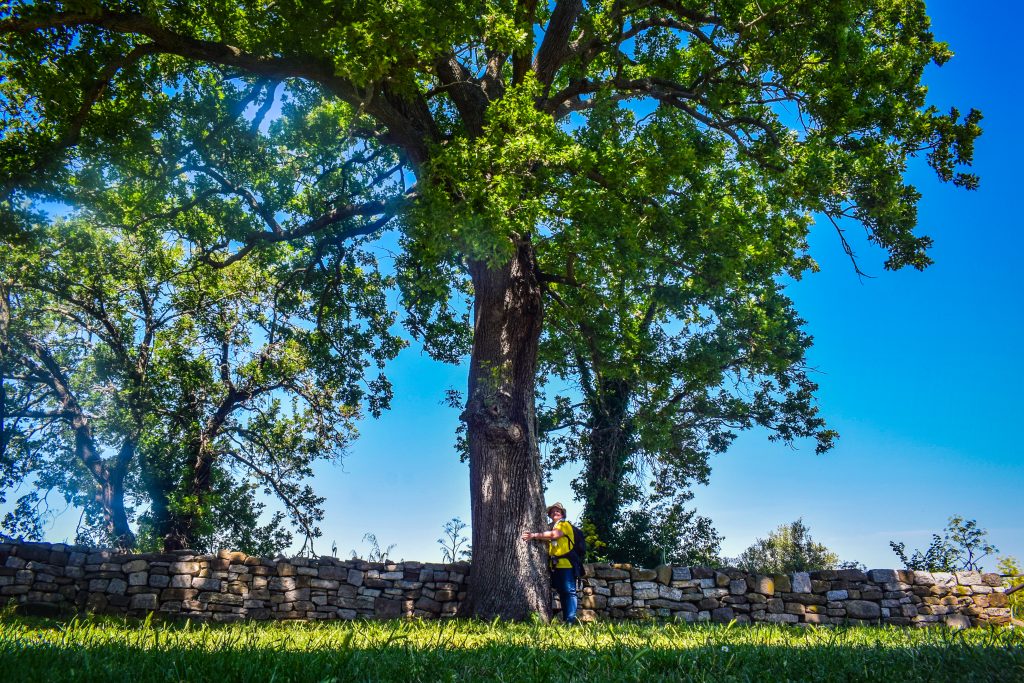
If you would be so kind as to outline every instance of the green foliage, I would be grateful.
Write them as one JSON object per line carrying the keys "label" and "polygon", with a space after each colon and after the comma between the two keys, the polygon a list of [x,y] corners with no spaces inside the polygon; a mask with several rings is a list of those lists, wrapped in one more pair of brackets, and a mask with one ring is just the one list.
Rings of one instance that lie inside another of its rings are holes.
{"label": "green foliage", "polygon": [[469,526],[456,516],[443,525],[443,537],[436,540],[442,550],[442,561],[446,563],[453,563],[459,560],[467,560],[471,558],[471,548],[468,544],[468,538],[462,535],[463,530]]}
{"label": "green foliage", "polygon": [[720,545],[722,538],[715,530],[710,519],[697,515],[695,510],[686,510],[679,504],[655,503],[648,501],[648,505],[626,512],[608,545],[607,554],[613,561],[630,563],[648,568],[663,564],[670,564],[680,566],[721,566]]}
{"label": "green foliage", "polygon": [[[183,535],[182,543],[203,551],[228,546],[249,552],[270,554],[289,546],[292,535],[280,527],[285,518],[310,542],[316,535],[322,500],[306,482],[316,459],[340,457],[354,434],[354,423],[365,401],[375,413],[388,404],[388,384],[374,381],[368,391],[359,380],[373,356],[391,356],[398,346],[387,330],[392,320],[381,300],[386,284],[366,256],[339,255],[324,274],[301,247],[278,247],[276,252],[218,269],[191,258],[192,244],[167,237],[155,229],[125,228],[107,210],[35,227],[40,241],[9,248],[0,263],[0,279],[13,322],[5,331],[6,352],[3,361],[5,425],[4,450],[8,476],[35,476],[38,489],[55,490],[87,513],[80,540],[108,544],[113,534],[111,505],[128,504],[127,517],[138,516],[142,547],[161,547],[169,534]],[[40,509],[32,492],[3,523],[14,533],[38,526]],[[254,495],[261,489],[278,498],[286,510],[259,524],[265,505]],[[117,472],[126,481],[113,502],[105,502],[103,485]],[[123,200],[123,188],[103,195],[109,205]],[[356,306],[366,309],[354,327],[349,315]],[[321,307],[341,297],[347,306]],[[301,275],[307,288],[293,286]]]}
{"label": "green foliage", "polygon": [[839,562],[838,556],[824,545],[814,541],[802,519],[798,519],[791,523],[781,525],[764,539],[759,538],[738,557],[738,567],[752,573],[772,574],[834,569],[838,568]]}
{"label": "green foliage", "polygon": [[[139,683],[185,679],[194,680],[357,681],[368,680],[453,681],[580,681],[599,680],[758,681],[882,680],[915,683],[982,681],[997,683],[1016,681],[1024,664],[1024,639],[1019,629],[971,629],[955,632],[939,627],[925,629],[866,627],[797,628],[763,625],[753,627],[664,623],[611,623],[568,630],[554,625],[459,620],[209,624],[171,623],[93,617],[65,622],[5,616],[0,621],[0,658],[8,675],[17,680],[77,681],[94,680]],[[583,660],[587,666],[566,665]]]}
{"label": "green foliage", "polygon": [[[1012,556],[1000,557],[995,571],[1004,576],[1003,586],[1008,589],[1024,584],[1024,568],[1016,558]],[[1009,596],[1009,604],[1014,618],[1024,621],[1024,592],[1019,591]]]}
{"label": "green foliage", "polygon": [[391,544],[382,549],[375,534],[368,532],[363,536],[362,540],[369,543],[369,547],[364,556],[354,549],[350,552],[353,559],[364,559],[369,562],[382,563],[392,561],[390,557],[391,552],[395,549],[396,544]]}
{"label": "green foliage", "polygon": [[889,545],[907,569],[937,572],[949,572],[965,570],[981,570],[980,560],[999,550],[986,541],[988,530],[981,529],[975,520],[968,520],[959,516],[951,516],[948,521],[943,535],[933,534],[931,543],[925,551],[915,550],[908,558],[904,542],[890,541]]}
{"label": "green foliage", "polygon": [[607,551],[608,544],[605,540],[599,537],[595,525],[590,521],[584,518],[578,526],[583,532],[587,548],[587,552],[584,561],[589,563],[610,561]]}

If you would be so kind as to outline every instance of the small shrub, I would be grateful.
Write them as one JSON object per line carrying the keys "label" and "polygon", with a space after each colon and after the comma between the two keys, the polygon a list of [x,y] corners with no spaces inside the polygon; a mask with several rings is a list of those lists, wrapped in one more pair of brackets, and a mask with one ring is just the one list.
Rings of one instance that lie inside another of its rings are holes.
{"label": "small shrub", "polygon": [[976,520],[966,520],[958,515],[949,518],[944,535],[933,534],[931,545],[925,551],[915,550],[908,558],[905,543],[890,541],[889,545],[907,569],[934,572],[949,572],[965,570],[981,570],[980,560],[999,550],[986,541],[988,531],[978,527]]}

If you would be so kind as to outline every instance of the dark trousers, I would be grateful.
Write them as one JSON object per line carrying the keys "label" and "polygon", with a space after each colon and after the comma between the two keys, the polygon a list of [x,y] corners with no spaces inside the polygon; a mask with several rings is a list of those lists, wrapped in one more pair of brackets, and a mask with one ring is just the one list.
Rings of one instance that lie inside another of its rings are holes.
{"label": "dark trousers", "polygon": [[577,601],[576,576],[574,568],[557,568],[552,573],[552,584],[559,596],[564,621],[568,624],[576,623]]}

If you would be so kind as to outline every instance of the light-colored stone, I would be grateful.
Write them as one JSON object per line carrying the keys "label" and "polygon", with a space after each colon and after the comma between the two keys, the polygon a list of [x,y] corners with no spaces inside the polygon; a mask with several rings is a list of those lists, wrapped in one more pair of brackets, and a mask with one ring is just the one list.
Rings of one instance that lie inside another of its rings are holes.
{"label": "light-colored stone", "polygon": [[[633,598],[642,600],[651,599],[655,599],[659,597],[659,590],[657,585],[649,582],[638,582],[634,584],[633,594]],[[645,583],[644,587],[640,586]]]}
{"label": "light-colored stone", "polygon": [[791,579],[792,592],[797,593],[812,593],[812,585],[809,573],[805,572],[794,572]]}
{"label": "light-colored stone", "polygon": [[693,578],[689,567],[674,567],[672,570],[672,581],[689,581]]}
{"label": "light-colored stone", "polygon": [[659,585],[659,598],[678,602],[678,601],[682,600],[683,591],[678,588],[669,587],[664,585]]}
{"label": "light-colored stone", "polygon": [[943,617],[943,621],[950,629],[959,630],[972,627],[970,618],[964,615],[956,614],[951,614]]}
{"label": "light-colored stone", "polygon": [[183,574],[171,576],[170,587],[175,588],[186,588],[191,587],[193,577],[191,575]]}
{"label": "light-colored stone", "polygon": [[976,571],[965,571],[961,572],[956,572],[955,576],[958,584],[962,586],[969,586],[982,585],[983,582],[981,573]]}
{"label": "light-colored stone", "polygon": [[137,559],[123,564],[120,570],[127,574],[148,570],[149,565],[148,561],[141,559]]}
{"label": "light-colored stone", "polygon": [[929,586],[935,585],[935,580],[932,574],[926,571],[913,571],[914,585]]}

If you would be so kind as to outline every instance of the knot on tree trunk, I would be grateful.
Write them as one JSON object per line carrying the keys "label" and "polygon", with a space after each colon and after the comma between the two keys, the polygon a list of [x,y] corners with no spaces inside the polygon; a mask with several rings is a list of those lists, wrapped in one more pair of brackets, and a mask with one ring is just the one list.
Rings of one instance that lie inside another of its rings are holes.
{"label": "knot on tree trunk", "polygon": [[511,419],[508,415],[509,410],[503,405],[509,402],[509,397],[505,396],[503,401],[498,397],[494,397],[490,400],[480,397],[471,398],[460,417],[471,428],[475,427],[481,430],[488,440],[494,442],[507,442],[513,444],[520,444],[526,437],[526,431],[523,426]]}

